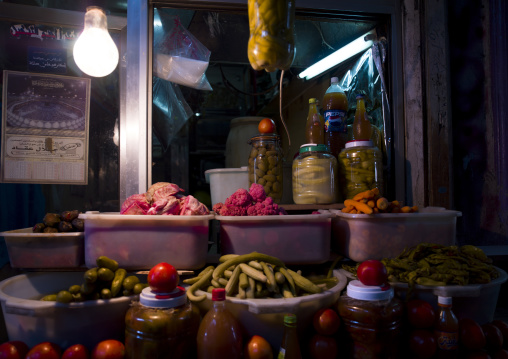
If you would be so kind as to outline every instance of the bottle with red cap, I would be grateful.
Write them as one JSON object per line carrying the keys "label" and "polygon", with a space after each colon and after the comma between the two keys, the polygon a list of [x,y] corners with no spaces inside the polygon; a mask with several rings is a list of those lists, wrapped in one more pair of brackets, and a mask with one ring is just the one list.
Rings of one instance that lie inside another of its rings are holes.
{"label": "bottle with red cap", "polygon": [[226,296],[224,288],[215,288],[212,292],[212,307],[204,316],[199,327],[197,338],[197,343],[198,359],[221,359],[225,358],[232,359],[241,358],[243,349],[243,335],[241,327],[238,321],[226,307]]}

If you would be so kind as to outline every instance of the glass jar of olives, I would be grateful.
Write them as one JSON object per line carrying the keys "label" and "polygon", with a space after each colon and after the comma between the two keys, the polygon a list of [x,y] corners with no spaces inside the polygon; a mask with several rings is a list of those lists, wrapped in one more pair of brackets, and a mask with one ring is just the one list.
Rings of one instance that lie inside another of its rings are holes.
{"label": "glass jar of olives", "polygon": [[383,173],[382,154],[380,150],[374,146],[371,140],[361,140],[357,141],[350,141],[346,143],[346,147],[340,152],[338,160],[340,177],[339,181],[339,185],[343,192],[343,199],[351,199],[358,193],[375,188],[379,189],[380,193],[383,194]]}
{"label": "glass jar of olives", "polygon": [[264,188],[266,195],[271,197],[275,203],[280,203],[283,192],[283,156],[280,144],[280,137],[275,134],[265,134],[253,137],[248,141],[252,146],[248,162],[249,182],[249,186],[254,183],[261,184]]}
{"label": "glass jar of olives", "polygon": [[156,294],[148,287],[143,290],[138,301],[133,301],[125,316],[125,340],[126,358],[177,359],[192,358],[196,357],[197,334],[200,322],[200,314],[198,308],[192,305],[188,299],[184,288],[178,286],[173,292],[166,294]]}

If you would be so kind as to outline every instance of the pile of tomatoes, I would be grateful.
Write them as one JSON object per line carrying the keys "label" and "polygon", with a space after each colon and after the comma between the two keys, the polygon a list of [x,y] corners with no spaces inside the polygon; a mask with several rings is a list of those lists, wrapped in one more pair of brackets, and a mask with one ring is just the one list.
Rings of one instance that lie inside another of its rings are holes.
{"label": "pile of tomatoes", "polygon": [[114,339],[109,339],[100,342],[93,348],[91,352],[83,344],[75,344],[70,346],[64,350],[58,345],[51,342],[44,342],[37,344],[30,349],[26,343],[19,341],[9,341],[0,345],[0,359],[125,359],[125,348],[123,343]]}

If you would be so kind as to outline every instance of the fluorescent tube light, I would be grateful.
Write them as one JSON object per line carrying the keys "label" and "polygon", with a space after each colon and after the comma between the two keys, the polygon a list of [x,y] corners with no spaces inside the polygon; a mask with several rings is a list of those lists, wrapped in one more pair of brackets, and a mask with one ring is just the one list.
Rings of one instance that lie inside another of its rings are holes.
{"label": "fluorescent tube light", "polygon": [[376,39],[376,31],[374,29],[363,35],[326,57],[312,65],[298,75],[299,78],[304,78],[308,80],[337,65],[359,53],[366,50],[371,47],[374,43],[373,39]]}

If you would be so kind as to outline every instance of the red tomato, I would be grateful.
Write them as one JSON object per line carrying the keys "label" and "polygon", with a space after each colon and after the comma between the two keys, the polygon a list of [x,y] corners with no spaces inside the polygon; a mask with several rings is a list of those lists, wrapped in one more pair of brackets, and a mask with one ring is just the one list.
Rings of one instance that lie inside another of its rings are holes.
{"label": "red tomato", "polygon": [[411,299],[407,304],[407,315],[409,323],[412,327],[422,329],[429,328],[433,326],[436,318],[436,314],[434,309],[430,303],[424,300],[418,299]]}
{"label": "red tomato", "polygon": [[486,338],[482,328],[477,322],[469,318],[463,318],[459,320],[459,336],[460,344],[466,348],[471,350],[480,349],[484,348],[486,344]]}
{"label": "red tomato", "polygon": [[335,310],[331,308],[326,308],[319,310],[314,314],[313,319],[313,326],[317,333],[324,335],[331,335],[335,334],[338,330],[340,325],[340,318]]}
{"label": "red tomato", "polygon": [[269,118],[265,118],[261,120],[258,125],[258,130],[261,134],[270,133],[274,133],[276,128],[275,124],[273,120]]}
{"label": "red tomato", "polygon": [[506,349],[508,349],[508,323],[502,320],[497,319],[492,321],[492,324],[499,328],[503,335],[503,347]]}
{"label": "red tomato", "polygon": [[264,338],[258,335],[254,335],[248,342],[245,348],[244,355],[245,359],[273,359],[273,351],[271,346],[268,341]]}
{"label": "red tomato", "polygon": [[418,358],[432,358],[436,352],[437,348],[437,344],[436,340],[432,331],[425,329],[415,329],[410,333],[409,342],[409,346],[412,353]]}
{"label": "red tomato", "polygon": [[80,344],[76,344],[67,348],[64,352],[61,359],[89,359],[89,354],[88,350],[84,345]]}
{"label": "red tomato", "polygon": [[91,359],[124,359],[125,355],[125,347],[123,343],[117,340],[112,339],[108,339],[100,342],[96,345],[92,351]]}
{"label": "red tomato", "polygon": [[309,343],[309,351],[312,359],[335,359],[338,354],[338,345],[336,341],[333,337],[318,334],[314,334]]}
{"label": "red tomato", "polygon": [[486,338],[486,346],[487,350],[492,351],[497,351],[503,347],[503,335],[501,331],[498,327],[491,323],[487,323],[481,326],[483,330]]}
{"label": "red tomato", "polygon": [[501,350],[495,351],[492,355],[492,359],[508,359],[508,350],[503,349],[499,349]]}
{"label": "red tomato", "polygon": [[29,348],[27,344],[21,341],[8,341],[0,345],[0,359],[24,359],[29,350]]}
{"label": "red tomato", "polygon": [[377,260],[366,260],[360,264],[357,270],[357,274],[358,278],[362,284],[367,285],[380,286],[386,283],[388,277],[386,268],[383,263]]}
{"label": "red tomato", "polygon": [[61,353],[61,348],[57,344],[49,342],[42,342],[32,347],[26,355],[26,359],[60,359]]}
{"label": "red tomato", "polygon": [[158,293],[169,293],[174,290],[177,286],[179,282],[179,276],[177,270],[171,265],[167,263],[163,262],[158,264],[151,268],[148,274],[148,283],[153,292]]}
{"label": "red tomato", "polygon": [[465,356],[466,359],[491,359],[491,356],[486,352],[482,350],[475,350],[466,353]]}

